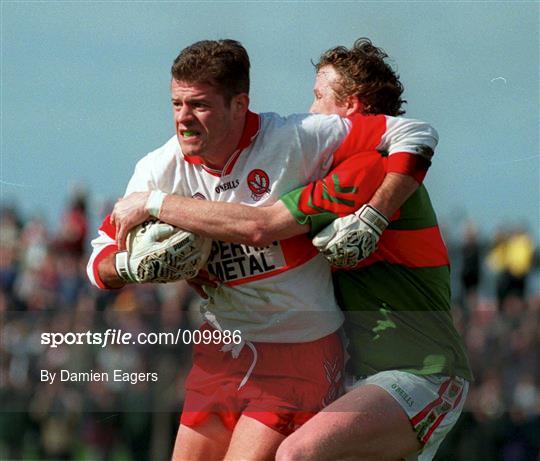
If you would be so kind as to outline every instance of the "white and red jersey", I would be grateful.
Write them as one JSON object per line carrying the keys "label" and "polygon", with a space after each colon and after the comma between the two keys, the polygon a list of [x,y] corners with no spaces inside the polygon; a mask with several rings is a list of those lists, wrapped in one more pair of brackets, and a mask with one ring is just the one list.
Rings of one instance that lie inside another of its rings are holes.
{"label": "white and red jersey", "polygon": [[[260,114],[248,113],[243,135],[238,148],[221,171],[210,169],[197,157],[184,157],[176,137],[171,138],[164,146],[150,153],[138,162],[125,194],[139,191],[160,190],[166,193],[215,201],[238,203],[251,206],[267,206],[276,202],[280,196],[299,186],[323,177],[330,169],[335,159],[333,154],[343,155],[341,147],[350,132],[361,139],[354,143],[355,148],[377,149],[387,155],[402,154],[416,156],[425,152],[425,146],[433,149],[437,142],[436,132],[424,122],[383,116],[355,116],[350,119],[320,115],[293,115],[285,118],[273,113]],[[208,288],[209,299],[205,316],[218,329],[241,330],[243,339],[261,342],[304,342],[316,340],[337,330],[342,322],[342,315],[335,301],[329,266],[305,234],[258,248],[222,242],[214,242],[207,269],[225,282],[217,289]],[[100,231],[100,236],[92,242],[94,250],[88,265],[88,275],[95,286],[104,287],[97,273],[97,265],[105,255],[115,251],[114,228],[105,222]]]}

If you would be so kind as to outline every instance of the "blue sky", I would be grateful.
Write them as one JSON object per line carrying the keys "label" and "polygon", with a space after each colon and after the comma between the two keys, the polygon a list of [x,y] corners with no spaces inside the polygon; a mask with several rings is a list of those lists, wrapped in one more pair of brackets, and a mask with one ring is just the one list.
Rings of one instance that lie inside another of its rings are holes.
{"label": "blue sky", "polygon": [[121,196],[137,159],[162,144],[173,132],[168,90],[170,65],[181,48],[205,38],[234,38],[246,45],[252,60],[252,109],[259,112],[274,111],[285,114],[306,111],[310,104],[314,72],[309,60],[316,60],[322,51],[336,45],[350,46],[356,38],[366,35],[390,54],[406,88],[407,116],[429,120],[440,133],[440,144],[426,181],[440,219],[457,232],[465,217],[474,217],[486,234],[504,222],[524,223],[540,238],[540,197],[539,2],[104,2],[2,2],[1,6],[1,202],[15,202],[26,216],[39,213],[55,226],[72,184],[83,183],[90,193],[93,212],[103,200]]}

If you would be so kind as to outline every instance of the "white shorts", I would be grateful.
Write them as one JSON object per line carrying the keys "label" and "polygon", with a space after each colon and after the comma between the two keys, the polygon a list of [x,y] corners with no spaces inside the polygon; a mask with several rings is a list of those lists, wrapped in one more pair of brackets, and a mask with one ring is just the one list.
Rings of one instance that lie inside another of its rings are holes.
{"label": "white shorts", "polygon": [[459,418],[468,392],[469,384],[464,378],[447,376],[439,374],[421,376],[401,371],[390,370],[377,373],[366,378],[358,380],[347,390],[368,384],[376,385],[382,388],[396,400],[407,414],[415,432],[423,447],[418,453],[405,457],[406,461],[427,461],[432,460],[440,444]]}

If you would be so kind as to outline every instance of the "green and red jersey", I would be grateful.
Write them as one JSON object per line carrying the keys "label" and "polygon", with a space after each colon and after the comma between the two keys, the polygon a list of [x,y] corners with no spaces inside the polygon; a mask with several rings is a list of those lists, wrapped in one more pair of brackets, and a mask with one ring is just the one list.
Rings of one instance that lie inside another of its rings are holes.
{"label": "green and red jersey", "polygon": [[[448,255],[427,190],[422,184],[392,218],[390,224],[381,237],[377,250],[353,270],[336,270],[333,277],[337,300],[347,316],[346,327],[349,339],[350,370],[357,376],[365,376],[386,370],[400,370],[422,375],[440,373],[472,380],[472,376],[463,343],[453,324],[450,297],[450,269]],[[371,198],[374,190],[382,180],[373,164],[379,154],[373,150],[345,158],[339,165],[335,162],[332,170],[325,178],[297,189],[280,198],[300,224],[310,224],[312,236],[336,218],[352,213]]]}

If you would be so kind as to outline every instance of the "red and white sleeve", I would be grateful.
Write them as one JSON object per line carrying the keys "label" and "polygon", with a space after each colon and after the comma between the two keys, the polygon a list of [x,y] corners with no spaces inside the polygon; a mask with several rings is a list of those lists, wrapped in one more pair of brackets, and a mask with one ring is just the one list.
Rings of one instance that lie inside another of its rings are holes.
{"label": "red and white sleeve", "polygon": [[115,239],[116,230],[114,226],[110,221],[110,214],[104,220],[98,231],[98,237],[94,239],[91,243],[93,250],[87,265],[87,274],[90,281],[93,285],[101,289],[108,289],[99,276],[98,268],[101,261],[111,254],[119,250]]}
{"label": "red and white sleeve", "polygon": [[413,177],[418,183],[422,182],[431,163],[435,148],[438,142],[438,134],[436,130],[427,123],[417,120],[385,116],[386,120],[386,130],[381,140],[381,145],[377,148],[388,153],[388,157],[386,171],[396,173],[404,174]]}

